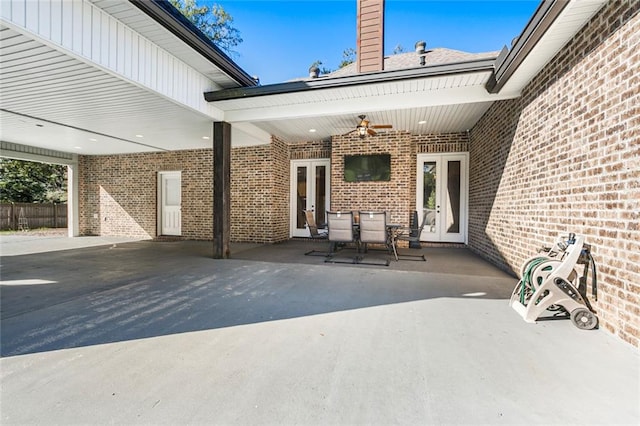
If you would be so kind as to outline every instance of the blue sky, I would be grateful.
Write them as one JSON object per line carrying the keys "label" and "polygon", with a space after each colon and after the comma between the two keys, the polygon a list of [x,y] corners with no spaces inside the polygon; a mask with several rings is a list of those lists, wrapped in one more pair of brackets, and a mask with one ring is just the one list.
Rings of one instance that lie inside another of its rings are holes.
{"label": "blue sky", "polygon": [[[198,4],[220,4],[234,19],[234,25],[240,32],[244,42],[235,49],[238,53],[233,58],[248,74],[258,76],[262,85],[282,82],[307,75],[309,66],[316,60],[320,60],[325,68],[335,70],[342,59],[344,49],[356,47],[356,0],[302,0],[298,1],[250,0],[198,0]],[[385,54],[391,54],[397,45],[401,45],[405,51],[411,51],[418,40],[425,40],[428,48],[443,47],[475,53],[499,50],[521,32],[539,4],[538,0],[467,1],[385,0]]]}

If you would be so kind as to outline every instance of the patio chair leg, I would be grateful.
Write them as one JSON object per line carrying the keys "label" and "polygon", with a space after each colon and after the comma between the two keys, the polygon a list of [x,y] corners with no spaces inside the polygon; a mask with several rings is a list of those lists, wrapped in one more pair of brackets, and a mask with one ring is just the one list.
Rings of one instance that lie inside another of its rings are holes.
{"label": "patio chair leg", "polygon": [[[313,249],[308,251],[303,254],[306,256],[321,256],[325,257],[331,255],[332,251],[331,250],[331,243],[329,243],[329,251],[324,251]],[[326,238],[325,240],[312,239],[311,241],[315,243],[322,241],[327,242]]]}
{"label": "patio chair leg", "polygon": [[[424,254],[416,255],[406,254],[402,254],[398,253],[398,259],[396,260],[401,260],[422,261],[426,261],[425,255]],[[409,259],[406,258],[407,256]],[[404,257],[406,257],[405,258],[401,258]]]}

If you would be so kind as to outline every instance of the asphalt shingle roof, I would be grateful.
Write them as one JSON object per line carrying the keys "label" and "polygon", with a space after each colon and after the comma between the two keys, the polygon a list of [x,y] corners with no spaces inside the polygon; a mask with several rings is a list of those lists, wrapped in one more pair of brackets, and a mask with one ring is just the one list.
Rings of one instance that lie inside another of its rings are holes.
{"label": "asphalt shingle roof", "polygon": [[[428,49],[425,53],[425,66],[420,65],[420,60],[419,55],[415,52],[401,53],[384,57],[384,71],[398,70],[423,67],[483,59],[492,58],[497,56],[499,51],[486,52],[482,53],[471,53],[445,48]],[[357,74],[356,69],[356,64],[355,62],[329,74],[322,75],[321,77],[343,77]]]}

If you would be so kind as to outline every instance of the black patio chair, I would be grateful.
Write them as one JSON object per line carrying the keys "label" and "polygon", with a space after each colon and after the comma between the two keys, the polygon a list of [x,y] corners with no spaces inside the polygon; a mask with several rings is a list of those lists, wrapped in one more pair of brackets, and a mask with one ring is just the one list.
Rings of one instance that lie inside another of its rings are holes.
{"label": "black patio chair", "polygon": [[[408,241],[410,248],[413,242],[419,248],[421,234],[427,223],[431,221],[432,216],[429,211],[424,211],[422,221],[419,226],[415,227],[400,228],[394,235],[396,251],[398,241]],[[401,260],[405,260],[426,261],[424,254],[408,254],[397,251],[396,254],[396,261]]]}
{"label": "black patio chair", "polygon": [[[304,210],[304,213],[306,225],[310,233],[311,239],[314,241],[320,240],[325,242],[328,238],[328,230],[325,228],[319,228],[316,223],[314,212],[310,210]],[[305,255],[316,256],[326,256],[330,253],[327,251],[321,251],[313,249],[305,253]]]}

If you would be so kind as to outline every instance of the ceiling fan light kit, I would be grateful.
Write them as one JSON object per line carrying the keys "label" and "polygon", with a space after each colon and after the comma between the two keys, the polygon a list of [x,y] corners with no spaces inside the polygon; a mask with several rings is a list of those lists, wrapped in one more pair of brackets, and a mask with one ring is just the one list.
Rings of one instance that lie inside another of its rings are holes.
{"label": "ceiling fan light kit", "polygon": [[367,135],[374,136],[378,133],[373,130],[375,128],[379,129],[383,128],[388,129],[392,128],[392,125],[388,124],[378,125],[370,125],[370,121],[366,119],[366,115],[361,115],[357,117],[359,117],[360,121],[355,130],[358,134],[360,138],[365,138]]}

